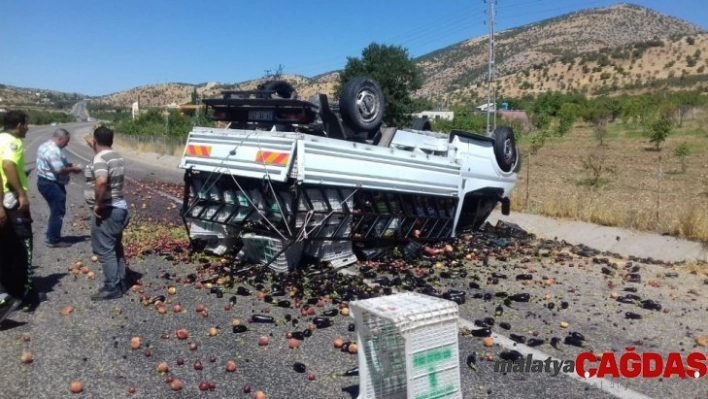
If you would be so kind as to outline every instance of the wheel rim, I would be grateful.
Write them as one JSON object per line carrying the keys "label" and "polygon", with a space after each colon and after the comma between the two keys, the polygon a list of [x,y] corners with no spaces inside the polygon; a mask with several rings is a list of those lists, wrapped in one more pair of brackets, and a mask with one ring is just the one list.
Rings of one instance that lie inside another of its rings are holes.
{"label": "wheel rim", "polygon": [[513,146],[510,139],[507,139],[504,143],[504,152],[503,152],[505,160],[508,162],[512,162],[513,152]]}
{"label": "wheel rim", "polygon": [[380,106],[376,95],[372,91],[366,90],[362,90],[357,94],[356,104],[358,112],[362,120],[368,123],[376,119],[378,115]]}

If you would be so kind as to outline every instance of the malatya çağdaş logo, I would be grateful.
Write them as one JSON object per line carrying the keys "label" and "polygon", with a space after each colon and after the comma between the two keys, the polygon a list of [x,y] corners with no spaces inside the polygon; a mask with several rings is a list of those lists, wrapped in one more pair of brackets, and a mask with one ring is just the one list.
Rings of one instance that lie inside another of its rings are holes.
{"label": "malatya \u00e7a\u011fda\u015f logo", "polygon": [[706,354],[699,352],[684,354],[676,352],[669,353],[665,356],[652,352],[635,352],[635,347],[627,347],[625,353],[619,355],[612,352],[603,353],[599,356],[590,352],[584,352],[580,354],[573,360],[557,360],[550,357],[544,360],[534,359],[530,354],[525,357],[522,355],[512,359],[498,360],[494,366],[494,371],[499,372],[516,373],[545,372],[555,376],[561,373],[574,373],[583,378],[597,377],[632,378],[703,378],[708,373],[707,358]]}

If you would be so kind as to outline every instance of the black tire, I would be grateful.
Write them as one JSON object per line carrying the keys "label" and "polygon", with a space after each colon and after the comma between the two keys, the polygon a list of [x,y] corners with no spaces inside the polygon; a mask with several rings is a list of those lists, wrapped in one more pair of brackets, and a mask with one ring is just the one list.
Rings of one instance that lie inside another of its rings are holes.
{"label": "black tire", "polygon": [[418,118],[413,121],[412,128],[414,130],[427,131],[431,131],[432,127],[430,121],[427,117],[421,117],[423,118]]}
{"label": "black tire", "polygon": [[267,82],[263,85],[263,90],[273,90],[276,92],[272,95],[276,95],[281,98],[288,99],[297,99],[298,95],[296,89],[289,83],[285,81],[279,80]]}
{"label": "black tire", "polygon": [[493,135],[494,143],[493,147],[495,156],[500,169],[505,172],[511,172],[518,160],[518,153],[513,132],[511,128],[504,126],[496,128]]}
{"label": "black tire", "polygon": [[371,79],[366,77],[355,77],[347,82],[343,87],[339,99],[340,114],[344,124],[357,133],[371,133],[376,131],[380,128],[385,110],[383,91],[377,83]]}

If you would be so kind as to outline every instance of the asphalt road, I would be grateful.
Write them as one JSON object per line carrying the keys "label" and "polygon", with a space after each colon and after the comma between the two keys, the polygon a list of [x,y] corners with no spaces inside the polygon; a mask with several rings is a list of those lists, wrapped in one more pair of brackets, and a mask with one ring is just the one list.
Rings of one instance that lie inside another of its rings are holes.
{"label": "asphalt road", "polygon": [[80,101],[74,105],[73,110],[72,108],[72,113],[77,119],[81,121],[82,120],[87,121],[89,117],[89,115],[88,111],[86,107],[86,102],[84,101]]}
{"label": "asphalt road", "polygon": [[[241,392],[245,382],[268,393],[268,398],[355,398],[358,378],[334,375],[356,365],[356,357],[337,352],[330,344],[335,337],[354,340],[355,334],[347,330],[348,318],[337,317],[334,326],[314,333],[297,352],[287,349],[286,326],[254,325],[244,335],[232,335],[228,329],[232,316],[244,319],[263,308],[263,302],[250,298],[239,298],[238,304],[228,312],[221,310],[224,300],[192,287],[178,285],[177,298],[187,310],[180,315],[159,315],[150,307],[141,306],[136,293],[109,303],[92,303],[87,299],[101,280],[99,267],[89,264],[98,276],[96,280],[76,279],[66,270],[77,258],[89,263],[90,252],[85,221],[87,213],[81,197],[82,177],[71,179],[64,233],[76,237],[77,243],[69,249],[49,249],[41,245],[48,213],[47,206],[37,192],[33,173],[30,190],[36,242],[35,263],[40,285],[48,290],[49,299],[32,314],[16,313],[14,324],[0,332],[0,357],[8,359],[0,379],[0,398],[53,398],[72,397],[67,388],[71,379],[80,378],[87,388],[81,397],[109,398],[127,396],[127,385],[135,384],[138,398],[252,397]],[[480,337],[458,336],[462,387],[465,398],[708,398],[708,379],[586,379],[540,373],[494,373],[493,362],[483,360],[489,355],[496,357],[510,348],[537,358],[573,359],[581,351],[621,353],[628,346],[659,353],[703,351],[693,343],[696,336],[707,335],[708,289],[703,276],[676,271],[665,265],[628,260],[553,241],[501,243],[482,239],[458,244],[505,254],[507,258],[459,263],[468,275],[464,278],[448,278],[434,272],[438,289],[457,288],[467,292],[467,302],[460,306],[460,325],[476,329],[472,322],[494,316],[493,347],[484,347]],[[164,293],[165,281],[158,277],[166,271],[184,276],[190,272],[192,265],[175,265],[155,256],[133,265],[153,293]],[[180,181],[181,171],[163,162],[157,166],[144,157],[127,158],[128,175],[139,181]],[[65,124],[74,135],[67,152],[70,162],[85,164],[92,154],[81,138],[92,124]],[[663,311],[645,310],[633,304],[622,304],[609,297],[612,291],[624,296],[626,287],[636,288],[636,295],[661,302]],[[175,395],[155,372],[156,363],[166,359],[186,388]],[[32,162],[37,148],[55,127],[33,128],[26,140],[27,161]],[[171,336],[182,325],[193,331],[200,349],[193,353]],[[563,338],[573,330],[587,337],[583,349],[561,343],[557,349],[548,344],[553,337]],[[153,347],[151,358],[129,349],[130,336],[141,335]],[[503,291],[512,294],[522,292],[529,293],[532,301],[504,307],[502,297],[493,295]],[[508,339],[513,334],[545,340],[543,345],[531,348]],[[294,361],[304,362],[318,377],[313,382],[291,369]],[[221,371],[225,358],[234,358],[240,369],[232,376]],[[200,393],[195,386],[204,379],[218,381],[214,392]],[[642,278],[640,283],[630,283],[621,278],[635,265]],[[272,334],[271,345],[265,348],[255,345],[258,334]],[[27,366],[18,361],[23,349],[32,352],[36,361]],[[192,310],[199,302],[211,309],[207,321]],[[464,365],[468,354],[478,353],[478,371]],[[218,337],[208,338],[203,332],[213,324],[221,327]],[[68,304],[77,308],[71,316],[61,316],[58,311]],[[206,365],[201,373],[190,370],[196,357]],[[521,272],[534,275],[531,283],[514,279]],[[624,314],[629,311],[643,315],[642,320],[626,320]],[[272,314],[278,319],[294,312],[274,308]],[[185,366],[172,366],[177,355],[187,358]],[[166,205],[156,198],[148,206],[164,210]],[[429,263],[440,262],[446,271],[449,261],[432,259]],[[492,294],[490,299],[474,298],[474,294]],[[170,332],[170,340],[160,340],[161,332]],[[504,308],[503,316],[495,316],[496,307]],[[22,334],[31,336],[30,343],[22,343]],[[210,356],[219,357],[213,365],[207,361]],[[509,323],[510,329],[499,328],[501,322]],[[480,288],[470,288],[469,283],[477,281]],[[347,270],[359,275],[358,266]],[[131,194],[140,191],[134,183]],[[633,253],[642,247],[632,244]]]}

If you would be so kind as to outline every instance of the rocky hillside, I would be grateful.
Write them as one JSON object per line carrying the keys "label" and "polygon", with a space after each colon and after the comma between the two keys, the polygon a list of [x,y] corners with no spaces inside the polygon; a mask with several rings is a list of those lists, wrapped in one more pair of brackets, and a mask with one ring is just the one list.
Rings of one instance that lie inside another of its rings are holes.
{"label": "rocky hillside", "polygon": [[17,87],[8,85],[0,84],[0,106],[20,106],[32,108],[39,108],[43,107],[56,108],[71,108],[72,105],[81,100],[89,97],[76,93],[66,93],[55,91],[35,88]]}
{"label": "rocky hillside", "polygon": [[[662,88],[677,89],[700,88],[708,92],[708,33],[694,35],[680,36],[649,41],[569,56],[501,77],[499,81],[500,92],[507,97],[515,97],[547,91],[559,91],[578,90],[590,96],[605,94],[630,93],[640,93]],[[448,95],[457,99],[473,96],[477,93],[486,93],[483,83],[452,91]]]}
{"label": "rocky hillside", "polygon": [[[496,37],[497,72],[501,97],[516,97],[548,90],[582,90],[588,95],[651,90],[659,87],[686,88],[704,85],[708,91],[708,30],[636,5],[621,4],[612,7],[584,10],[501,32]],[[425,78],[424,86],[416,95],[436,101],[478,103],[486,97],[486,77],[488,57],[488,37],[482,36],[444,48],[420,57],[416,60]],[[195,89],[199,97],[218,96],[221,90],[252,89],[263,80],[258,79],[239,83],[165,84],[139,87],[101,97],[98,101],[107,105],[125,107],[139,99],[142,107],[164,106],[189,102]],[[339,73],[334,71],[311,78],[295,75],[282,76],[295,85],[301,98],[307,98],[319,92],[331,94]]]}
{"label": "rocky hillside", "polygon": [[[682,74],[686,52],[701,48],[701,44],[682,51],[678,44],[670,47],[667,43],[682,37],[691,37],[706,33],[705,29],[636,5],[621,4],[611,7],[587,10],[566,15],[498,33],[496,40],[497,74],[511,91],[505,93],[502,85],[502,94],[513,96],[549,88],[548,84],[541,86],[550,71],[542,72],[560,60],[567,62],[580,59],[582,54],[598,52],[609,55],[618,51],[629,52],[629,61],[635,60],[634,70],[630,71],[633,77],[636,73],[645,74],[662,59],[664,64],[674,61],[673,65],[666,68],[666,73]],[[486,94],[486,88],[478,83],[486,78],[488,58],[488,37],[479,37],[421,57],[418,61],[427,82],[418,95],[434,98],[446,98],[454,102],[475,96],[475,91],[483,90]],[[567,81],[568,75],[554,69],[558,89],[564,82],[566,87],[583,87],[586,83],[589,91],[603,84],[596,79],[594,84],[575,75],[575,84]],[[530,76],[517,84],[508,84],[516,81],[517,72]],[[536,80],[530,75],[533,70],[541,71],[541,76],[535,75]],[[706,58],[701,52],[698,63],[702,63]],[[656,46],[651,52],[644,52],[645,48]],[[644,62],[635,63],[641,58]]]}

